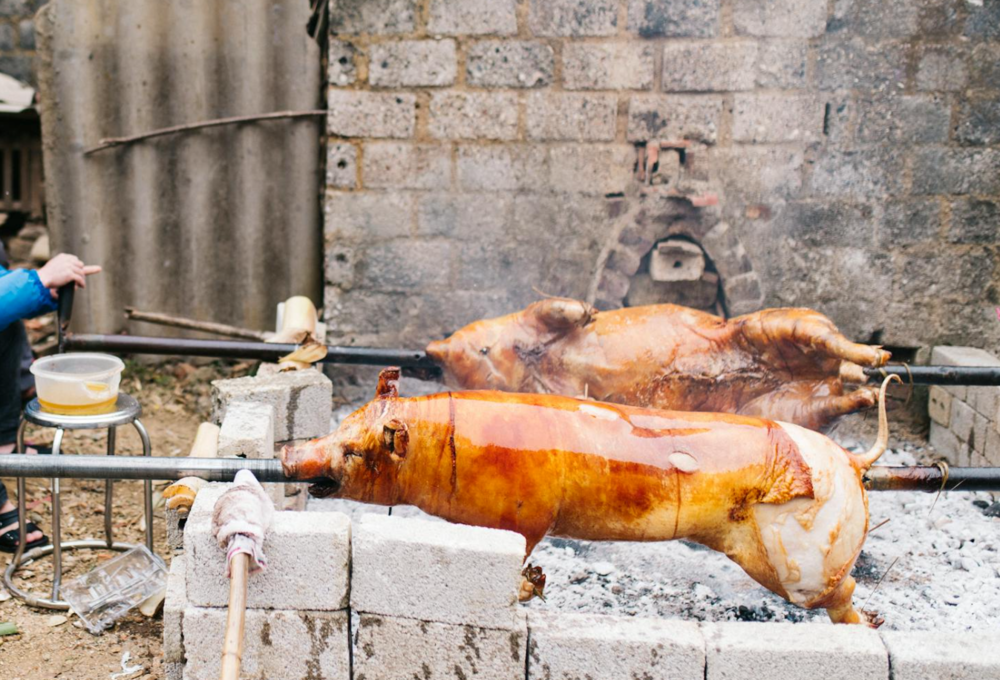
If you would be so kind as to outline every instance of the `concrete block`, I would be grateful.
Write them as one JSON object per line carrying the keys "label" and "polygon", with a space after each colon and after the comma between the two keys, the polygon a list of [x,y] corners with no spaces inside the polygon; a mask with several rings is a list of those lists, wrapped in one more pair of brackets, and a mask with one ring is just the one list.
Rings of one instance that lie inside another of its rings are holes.
{"label": "concrete block", "polygon": [[271,406],[274,410],[274,440],[279,441],[318,437],[329,433],[330,417],[332,410],[332,382],[318,370],[286,372],[264,378],[250,377],[213,381],[213,417],[218,424],[224,422],[227,410],[232,403],[249,402]]}
{"label": "concrete block", "polygon": [[991,194],[1000,193],[1000,149],[991,149],[929,147],[915,149],[913,159],[913,186],[912,190],[914,194]]}
{"label": "concrete block", "polygon": [[1000,466],[1000,434],[995,426],[987,428],[986,441],[983,451],[978,456],[978,460],[982,460],[984,466]]}
{"label": "concrete block", "polygon": [[731,42],[699,42],[688,43],[668,43],[663,47],[662,89],[667,92],[704,91],[740,91],[753,89],[755,85],[758,44],[749,41]]}
{"label": "concrete block", "polygon": [[929,417],[935,422],[947,428],[950,424],[951,416],[952,395],[939,386],[931,386],[929,391],[928,410]]}
{"label": "concrete block", "polygon": [[[376,244],[365,249],[359,259],[359,284],[364,287],[389,291],[409,292],[413,289],[440,288],[447,286],[450,276],[451,252],[454,248],[452,243],[423,239],[402,239],[394,241]],[[407,266],[399,266],[404,261]]]}
{"label": "concrete block", "polygon": [[938,95],[904,95],[889,99],[880,93],[872,98],[859,98],[856,103],[857,117],[856,139],[865,143],[906,143],[923,144],[944,142],[948,139],[950,127],[951,104],[945,97]]}
{"label": "concrete block", "polygon": [[525,676],[525,652],[527,633],[524,616],[519,614],[516,626],[503,630],[390,617],[362,613],[355,619],[353,645],[354,679],[359,680],[399,680],[405,678],[481,678],[485,680],[523,680]]}
{"label": "concrete block", "polygon": [[568,145],[553,147],[551,151],[553,161],[551,165],[551,186],[553,190],[577,194],[590,194],[605,195],[615,193],[623,193],[633,180],[633,169],[635,161],[635,148],[631,145],[590,145]]}
{"label": "concrete block", "polygon": [[817,53],[816,76],[819,87],[824,90],[852,90],[895,91],[901,88],[906,79],[907,47],[897,44],[871,43],[857,39],[831,41],[821,44]]}
{"label": "concrete block", "polygon": [[326,195],[324,203],[324,232],[327,242],[336,243],[341,246],[345,243],[371,240],[378,241],[405,236],[410,233],[413,195],[406,192],[353,192],[349,193],[331,192]]}
{"label": "concrete block", "polygon": [[429,113],[430,117],[428,128],[431,136],[440,139],[478,139],[511,140],[517,138],[518,112],[517,95],[503,92],[443,92],[432,94]]}
{"label": "concrete block", "polygon": [[166,535],[168,546],[171,550],[176,551],[183,549],[183,527],[186,522],[186,518],[182,518],[176,509],[165,508],[165,517]]}
{"label": "concrete block", "polygon": [[[274,419],[275,409],[269,404],[246,402],[237,402],[229,405],[221,425],[218,446],[218,452],[221,457],[241,457],[251,459],[273,459],[275,455]],[[264,488],[277,510],[284,510],[284,483],[263,483]]]}
{"label": "concrete block", "polygon": [[433,34],[460,35],[514,35],[517,31],[516,0],[492,0],[486,4],[478,0],[431,0],[428,31]]}
{"label": "concrete block", "polygon": [[508,237],[507,225],[511,210],[511,198],[502,194],[458,193],[429,193],[420,197],[418,205],[418,224],[417,231],[419,236],[441,236],[463,240],[485,241],[500,240]]}
{"label": "concrete block", "polygon": [[547,150],[536,145],[507,145],[503,146],[460,146],[458,150],[457,163],[457,176],[459,188],[468,191],[507,191],[519,189],[534,189],[548,185],[550,174]]}
{"label": "concrete block", "polygon": [[973,411],[973,424],[968,443],[970,454],[984,452],[987,444],[987,432],[991,427],[991,423],[985,416]]}
{"label": "concrete block", "polygon": [[646,680],[702,680],[705,676],[705,643],[698,625],[694,622],[533,611],[528,614],[529,641],[528,680],[556,678],[642,678]]}
{"label": "concrete block", "polygon": [[672,0],[668,2],[652,2],[648,0],[628,0],[628,30],[644,38],[665,37],[712,37],[718,35],[720,27],[720,0]]}
{"label": "concrete block", "polygon": [[410,40],[394,42],[378,43],[371,46],[369,60],[369,84],[379,87],[411,87],[452,85],[455,81],[457,73],[457,61],[455,40]]}
{"label": "concrete block", "polygon": [[329,18],[331,35],[386,34],[408,33],[414,31],[417,0],[366,0],[362,2],[337,2],[330,7]]}
{"label": "concrete block", "polygon": [[706,95],[636,95],[631,98],[628,114],[627,137],[629,141],[646,141],[656,139],[686,139],[713,144],[717,141],[719,122],[722,112],[722,100],[720,96]]}
{"label": "concrete block", "polygon": [[959,91],[964,90],[968,81],[969,73],[965,63],[967,54],[951,46],[931,46],[925,48],[921,51],[917,65],[916,78],[916,89],[923,91]]}
{"label": "concrete block", "polygon": [[354,527],[352,550],[353,576],[351,587],[351,607],[357,611],[445,623],[474,625],[480,627],[513,630],[517,622],[516,603],[525,549],[525,539],[516,533],[447,523],[434,523],[421,520],[365,515]]}
{"label": "concrete block", "polygon": [[529,139],[538,140],[592,141],[609,141],[614,139],[617,113],[617,96],[610,95],[556,93],[529,93],[526,103],[527,134]]}
{"label": "concrete block", "polygon": [[[247,609],[240,678],[246,680],[350,680],[349,635],[349,615],[347,611],[304,611]],[[218,677],[222,643],[227,612],[226,608],[204,608],[191,606],[184,612],[184,637],[186,642],[187,662],[184,674],[185,680],[204,680]]]}
{"label": "concrete block", "polygon": [[563,45],[563,86],[569,90],[648,90],[652,88],[654,75],[654,49],[652,45],[640,43],[571,43]]}
{"label": "concrete block", "polygon": [[949,242],[953,243],[990,245],[998,238],[996,226],[1000,218],[1000,204],[991,200],[971,199],[957,199],[951,203],[951,220],[947,236]]}
{"label": "concrete block", "polygon": [[328,93],[328,106],[327,127],[330,135],[345,137],[406,138],[412,137],[415,127],[415,114],[416,98],[414,94],[370,92],[366,91],[331,89]]}
{"label": "concrete block", "polygon": [[755,83],[758,88],[779,89],[800,89],[806,86],[806,68],[808,48],[808,42],[798,43],[774,43],[758,45],[758,51],[755,78]]}
{"label": "concrete block", "polygon": [[335,512],[345,514],[351,519],[352,523],[357,521],[365,515],[370,514],[388,516],[390,507],[363,503],[344,499],[307,497],[305,511],[310,512]]}
{"label": "concrete block", "polygon": [[951,408],[951,422],[949,427],[954,434],[963,442],[968,442],[972,433],[975,411],[966,403],[962,401],[953,400]]}
{"label": "concrete block", "polygon": [[904,193],[903,178],[904,156],[900,152],[901,146],[867,148],[863,150],[826,151],[816,163],[808,185],[813,194],[828,196],[847,196],[854,200],[860,197],[883,198],[886,194],[897,195]]}
{"label": "concrete block", "polygon": [[776,678],[849,677],[853,680],[886,680],[889,676],[888,655],[876,631],[862,626],[837,626],[829,624],[783,623],[721,623],[703,625],[707,650],[706,680],[718,680],[738,678],[742,680],[772,680]]}
{"label": "concrete block", "polygon": [[6,51],[15,49],[17,40],[15,39],[16,33],[14,27],[9,24],[0,24],[0,50]]}
{"label": "concrete block", "polygon": [[355,58],[357,51],[351,43],[344,41],[331,39],[328,54],[328,83],[332,86],[345,86],[353,84],[357,77]]}
{"label": "concrete block", "polygon": [[737,94],[735,98],[733,118],[733,137],[735,141],[760,143],[793,141],[812,142],[822,139],[825,108],[823,100],[813,95]]}
{"label": "concrete block", "polygon": [[186,593],[184,555],[177,555],[172,558],[167,578],[167,590],[163,607],[163,660],[168,663],[175,663],[184,664],[185,656],[183,632],[183,614],[188,605]]}
{"label": "concrete block", "polygon": [[[249,578],[248,607],[258,609],[294,609],[331,611],[345,608],[348,603],[351,526],[349,517],[338,513],[287,512],[277,512],[265,537],[264,552],[268,559],[268,570]],[[225,607],[228,602],[229,582],[225,575],[225,553],[212,535],[211,510],[225,488],[200,491],[185,529],[185,572],[187,576],[187,596],[190,604],[201,607]]]}
{"label": "concrete block", "polygon": [[451,150],[444,145],[420,145],[402,142],[372,142],[364,146],[364,158],[362,168],[363,183],[366,188],[420,189],[428,190],[449,188],[451,181]]}
{"label": "concrete block", "polygon": [[543,87],[551,84],[554,70],[554,53],[552,47],[540,41],[499,40],[479,41],[470,46],[466,57],[467,67],[466,83],[478,87],[509,87],[522,88]]}
{"label": "concrete block", "polygon": [[337,143],[330,141],[327,146],[326,181],[327,187],[342,189],[355,189],[357,185],[357,149],[355,145],[347,143]]}
{"label": "concrete block", "polygon": [[995,631],[979,633],[970,632],[922,631],[883,631],[881,635],[889,654],[893,680],[952,680],[960,678],[1000,678],[1000,648]]}
{"label": "concrete block", "polygon": [[614,0],[531,0],[528,20],[529,28],[536,36],[604,36],[616,34],[617,30],[618,3]]}
{"label": "concrete block", "polygon": [[962,441],[949,429],[932,421],[930,425],[929,443],[938,454],[953,465],[960,465],[969,457],[967,445]]}
{"label": "concrete block", "polygon": [[163,676],[165,680],[183,680],[184,676],[184,664],[179,662],[164,662],[163,667]]}
{"label": "concrete block", "polygon": [[941,226],[941,207],[939,201],[932,199],[908,199],[902,200],[890,200],[885,203],[879,226],[879,244],[885,248],[922,243],[936,242]]}
{"label": "concrete block", "polygon": [[823,0],[743,0],[733,5],[733,22],[737,34],[765,37],[792,38],[790,37],[811,38],[823,35],[826,30],[827,18],[827,3]]}

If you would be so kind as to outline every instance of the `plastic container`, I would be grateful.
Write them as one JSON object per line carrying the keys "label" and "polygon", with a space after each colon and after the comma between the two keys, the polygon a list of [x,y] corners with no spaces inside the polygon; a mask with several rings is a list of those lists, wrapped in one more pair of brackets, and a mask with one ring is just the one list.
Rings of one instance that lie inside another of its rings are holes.
{"label": "plastic container", "polygon": [[111,559],[84,575],[61,586],[59,594],[70,606],[91,633],[99,634],[131,609],[138,606],[145,600],[166,587],[167,572],[163,561],[141,544]]}
{"label": "plastic container", "polygon": [[121,375],[125,364],[115,356],[96,353],[80,353],[55,355],[34,361],[30,369],[36,380],[36,389],[40,405],[45,411],[66,415],[81,415],[98,414],[113,411],[118,394]]}

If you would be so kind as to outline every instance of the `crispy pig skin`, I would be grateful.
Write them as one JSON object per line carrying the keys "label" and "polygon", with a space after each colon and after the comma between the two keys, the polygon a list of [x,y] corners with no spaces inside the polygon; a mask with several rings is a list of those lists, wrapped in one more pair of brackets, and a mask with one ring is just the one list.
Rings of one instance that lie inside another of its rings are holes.
{"label": "crispy pig skin", "polygon": [[882,366],[890,355],[877,347],[853,343],[844,337],[827,317],[808,309],[768,309],[727,320],[702,312],[668,304],[599,312],[581,301],[550,297],[508,316],[476,322],[427,347],[427,353],[443,367],[447,385],[459,388],[562,394],[636,406],[686,411],[725,412],[767,417],[822,431],[840,416],[875,405],[875,391],[865,387],[845,393],[843,376],[859,377],[861,366]]}

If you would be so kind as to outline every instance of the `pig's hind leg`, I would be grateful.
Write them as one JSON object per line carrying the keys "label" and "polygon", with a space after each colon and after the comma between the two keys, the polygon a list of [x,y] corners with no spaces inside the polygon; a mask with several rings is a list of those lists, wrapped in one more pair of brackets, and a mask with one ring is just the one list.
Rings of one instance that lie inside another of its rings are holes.
{"label": "pig's hind leg", "polygon": [[883,622],[883,618],[872,612],[856,610],[853,604],[853,593],[855,589],[856,583],[852,576],[847,575],[823,604],[830,618],[833,623],[864,624],[877,629]]}

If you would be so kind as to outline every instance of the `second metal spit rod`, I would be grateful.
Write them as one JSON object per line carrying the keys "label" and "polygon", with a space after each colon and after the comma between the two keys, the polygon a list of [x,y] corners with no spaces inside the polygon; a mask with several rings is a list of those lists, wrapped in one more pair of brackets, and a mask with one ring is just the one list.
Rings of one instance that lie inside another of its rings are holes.
{"label": "second metal spit rod", "polygon": [[[0,477],[80,478],[91,479],[172,480],[190,476],[216,482],[231,482],[239,470],[248,469],[262,482],[313,483],[325,481],[321,479],[298,480],[285,477],[279,460],[224,458],[158,458],[139,456],[118,456],[112,457],[79,455],[58,457],[16,454],[2,454],[0,458]],[[982,491],[1000,491],[1000,467],[955,467],[948,469],[946,479],[943,468],[935,466],[916,466],[902,467],[874,466],[865,476],[865,485],[869,490],[886,491],[902,491],[911,490],[933,492],[941,490]]]}

